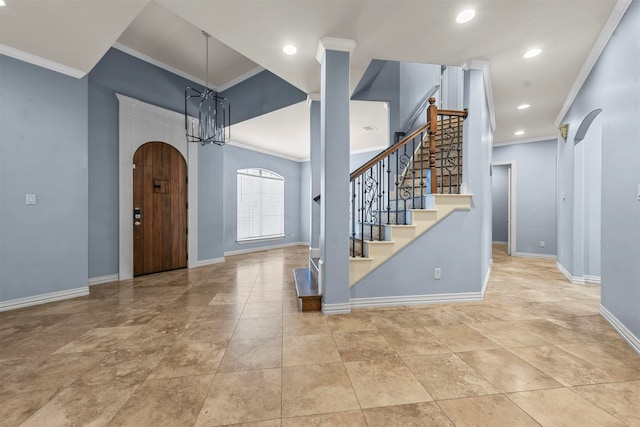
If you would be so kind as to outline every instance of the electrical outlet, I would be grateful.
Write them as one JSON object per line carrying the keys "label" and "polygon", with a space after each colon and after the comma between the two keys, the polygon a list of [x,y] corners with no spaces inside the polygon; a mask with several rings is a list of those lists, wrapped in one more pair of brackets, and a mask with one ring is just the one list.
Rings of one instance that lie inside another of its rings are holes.
{"label": "electrical outlet", "polygon": [[545,243],[544,241],[540,241],[540,245],[539,243],[540,248],[545,248]]}
{"label": "electrical outlet", "polygon": [[441,279],[441,268],[434,268],[434,279],[438,280]]}
{"label": "electrical outlet", "polygon": [[29,205],[36,205],[37,203],[37,198],[35,194],[26,194],[26,204]]}

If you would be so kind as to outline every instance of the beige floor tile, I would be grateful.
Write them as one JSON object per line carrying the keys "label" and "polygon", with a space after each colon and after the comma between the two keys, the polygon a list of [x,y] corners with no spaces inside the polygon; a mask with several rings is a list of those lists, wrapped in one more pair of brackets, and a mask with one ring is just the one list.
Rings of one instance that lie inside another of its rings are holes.
{"label": "beige floor tile", "polygon": [[561,387],[563,386],[547,375],[506,350],[502,349],[492,350],[458,353],[457,354],[463,361],[503,393],[521,391]]}
{"label": "beige floor tile", "polygon": [[194,375],[211,374],[215,374],[225,353],[226,347],[226,343],[187,343],[181,344],[180,341],[175,346],[165,353],[163,357],[148,377],[150,379],[178,377]]}
{"label": "beige floor tile", "polygon": [[597,343],[593,342],[577,344],[566,344],[557,346],[569,353],[578,357],[598,367],[605,367],[607,372],[612,376],[622,381],[640,380],[640,356],[620,341],[616,340]]}
{"label": "beige floor tile", "polygon": [[282,337],[270,337],[250,340],[233,340],[229,343],[223,359],[219,367],[219,372],[227,372],[260,369],[277,368],[281,367],[282,359]]}
{"label": "beige floor tile", "polygon": [[0,395],[0,427],[14,427],[19,425],[33,414],[40,408],[54,395],[57,390],[53,389],[51,390],[40,390],[14,394],[12,393]]}
{"label": "beige floor tile", "polygon": [[218,305],[205,307],[199,314],[196,320],[199,321],[212,321],[235,320],[239,319],[241,315],[244,308],[244,304],[237,304],[233,305]]}
{"label": "beige floor tile", "polygon": [[584,398],[630,426],[640,426],[640,381],[634,381],[630,382],[614,383],[575,387],[573,390]]}
{"label": "beige floor tile", "polygon": [[367,423],[361,411],[351,411],[331,413],[307,416],[288,418],[282,419],[282,427],[331,427],[338,426],[361,427],[367,427]]}
{"label": "beige floor tile", "polygon": [[63,388],[68,386],[79,377],[83,375],[87,370],[97,363],[107,355],[106,353],[71,353],[65,354],[53,355],[43,361],[29,370],[21,371],[0,383],[0,394],[9,392],[16,393]]}
{"label": "beige floor tile", "polygon": [[511,401],[503,395],[496,395],[492,396],[484,396],[440,401],[438,404],[455,425],[457,427],[511,426],[526,427],[539,427],[538,423]]}
{"label": "beige floor tile", "polygon": [[562,389],[542,390],[510,394],[509,398],[538,422],[542,425],[551,425],[560,427],[589,426],[623,426],[626,425],[609,414],[583,398],[569,389],[563,388]]}
{"label": "beige floor tile", "polygon": [[120,347],[127,348],[149,347],[172,346],[179,340],[186,330],[187,326],[192,322],[183,319],[170,321],[171,320],[159,320],[156,318],[146,325],[142,326],[132,335],[118,344]]}
{"label": "beige floor tile", "polygon": [[431,397],[418,380],[408,368],[401,359],[380,359],[376,360],[362,361],[344,363],[361,408],[369,408],[381,406],[387,406],[432,401]]}
{"label": "beige floor tile", "polygon": [[235,424],[231,426],[231,425],[228,427],[280,427],[282,426],[281,419],[276,419],[274,420],[262,421],[246,423]]}
{"label": "beige floor tile", "polygon": [[439,326],[457,324],[461,324],[460,320],[444,307],[436,306],[431,306],[429,307],[423,307],[409,308],[408,312],[417,322],[419,324],[423,326]]}
{"label": "beige floor tile", "polygon": [[216,376],[207,395],[195,425],[201,427],[243,423],[277,419],[281,418],[282,373],[280,369],[267,369],[241,372],[221,373]]}
{"label": "beige floor tile", "polygon": [[122,349],[113,351],[109,353],[99,362],[78,379],[74,385],[94,385],[118,382],[130,383],[133,382],[138,383],[144,381],[149,375],[167,351],[168,347],[142,347],[144,348]]}
{"label": "beige floor tile", "polygon": [[379,329],[412,328],[416,326],[416,321],[411,315],[404,310],[377,310],[368,313],[370,321]]}
{"label": "beige floor tile", "polygon": [[220,342],[225,343],[231,339],[237,326],[237,321],[235,320],[209,321],[195,321],[191,323],[180,338],[179,342],[184,343],[216,343]]}
{"label": "beige floor tile", "polygon": [[282,302],[266,302],[264,303],[247,303],[245,307],[241,316],[242,319],[251,318],[276,317],[282,317],[283,313],[283,306]]}
{"label": "beige floor tile", "polygon": [[593,384],[618,381],[618,379],[609,374],[606,367],[598,367],[555,346],[543,346],[541,347],[531,347],[510,349],[508,350],[562,384],[566,386]]}
{"label": "beige floor tile", "polygon": [[501,316],[500,312],[492,307],[487,305],[469,304],[459,304],[448,308],[448,311],[460,320],[461,323],[467,323],[465,324],[482,322],[501,321],[505,320],[505,318]]}
{"label": "beige floor tile", "polygon": [[285,336],[294,335],[317,335],[331,333],[328,324],[326,315],[318,313],[300,313],[302,314],[290,315],[285,316],[283,322],[283,332]]}
{"label": "beige floor tile", "polygon": [[341,362],[341,358],[336,346],[333,336],[328,333],[323,335],[311,335],[289,336],[284,337],[283,342],[283,366],[295,366],[321,364]]}
{"label": "beige floor tile", "polygon": [[453,426],[449,419],[435,402],[431,402],[403,405],[372,408],[363,410],[367,423],[368,427],[387,427],[391,426],[414,427],[440,427]]}
{"label": "beige floor tile", "polygon": [[62,329],[56,330],[55,328],[51,330],[39,330],[35,332],[24,334],[17,333],[11,335],[15,335],[16,339],[7,345],[3,345],[1,355],[2,358],[24,357],[26,356],[31,357],[47,356],[83,335],[89,328],[69,329]]}
{"label": "beige floor tile", "polygon": [[441,342],[454,352],[492,349],[501,347],[483,335],[464,324],[452,325],[427,327],[427,330],[437,338]]}
{"label": "beige floor tile", "polygon": [[620,340],[621,338],[615,330],[599,315],[595,315],[591,316],[581,316],[566,318],[549,319],[549,321],[565,328],[584,335],[595,341]]}
{"label": "beige floor tile", "polygon": [[97,426],[106,425],[111,420],[139,386],[139,383],[112,383],[93,386],[70,387],[63,390],[21,425],[25,427],[44,426]]}
{"label": "beige floor tile", "polygon": [[199,376],[176,378],[158,379],[145,381],[125,404],[108,426],[165,426],[191,425],[195,422],[214,375]]}
{"label": "beige floor tile", "polygon": [[381,329],[380,332],[386,340],[397,352],[401,356],[412,356],[433,354],[450,352],[450,350],[439,341],[429,332],[423,328],[418,329]]}
{"label": "beige floor tile", "polygon": [[[265,287],[263,285],[256,288],[254,284],[254,287],[248,298],[246,302],[249,303],[277,302],[281,302],[283,298],[283,290],[269,290],[261,289]],[[281,286],[282,282],[274,282]]]}
{"label": "beige floor tile", "polygon": [[467,325],[503,347],[514,347],[537,346],[547,345],[550,344],[536,336],[529,333],[522,329],[515,326],[510,322],[488,322],[484,323],[474,323]]}
{"label": "beige floor tile", "polygon": [[339,333],[333,334],[338,350],[344,362],[351,361],[398,357],[397,353],[377,330]]}
{"label": "beige floor tile", "polygon": [[329,316],[327,319],[328,325],[332,332],[349,332],[369,330],[376,330],[375,325],[370,320],[366,313],[355,311],[349,314],[341,314]]}
{"label": "beige floor tile", "polygon": [[454,353],[441,354],[403,358],[409,368],[435,400],[448,399],[499,393],[494,387],[459,358]]}
{"label": "beige floor tile", "polygon": [[250,293],[248,292],[220,292],[213,297],[210,302],[208,306],[221,305],[229,305],[242,304],[246,303],[249,297]]}
{"label": "beige floor tile", "polygon": [[360,409],[355,393],[343,364],[338,363],[334,364],[314,365],[282,368],[282,416],[286,418],[300,416]]}
{"label": "beige floor tile", "polygon": [[278,337],[283,335],[283,319],[280,315],[279,317],[270,317],[250,318],[240,319],[233,333],[233,340],[244,340],[268,337]]}
{"label": "beige floor tile", "polygon": [[586,342],[590,341],[589,336],[584,334],[573,331],[546,319],[535,319],[537,320],[515,321],[514,325],[525,330],[530,333],[542,339],[551,344],[576,343]]}

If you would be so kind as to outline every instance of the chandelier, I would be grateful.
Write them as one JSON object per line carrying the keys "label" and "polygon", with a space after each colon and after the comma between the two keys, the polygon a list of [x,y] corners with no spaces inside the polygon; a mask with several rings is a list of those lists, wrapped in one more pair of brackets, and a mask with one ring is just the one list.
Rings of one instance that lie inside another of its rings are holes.
{"label": "chandelier", "polygon": [[[228,100],[215,91],[208,87],[209,50],[208,45],[210,35],[204,31],[201,31],[206,41],[206,80],[205,87],[201,90],[196,89],[188,86],[185,91],[185,105],[184,109],[186,137],[188,142],[198,142],[202,145],[210,144],[214,144],[222,146],[228,142],[230,138],[230,104]],[[197,118],[189,116],[188,111],[188,106],[192,98],[197,105],[198,110]]]}

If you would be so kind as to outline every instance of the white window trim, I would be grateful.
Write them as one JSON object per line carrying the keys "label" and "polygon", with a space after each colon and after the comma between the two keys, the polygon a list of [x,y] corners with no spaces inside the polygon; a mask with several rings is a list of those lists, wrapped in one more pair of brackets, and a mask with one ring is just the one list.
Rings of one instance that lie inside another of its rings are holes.
{"label": "white window trim", "polygon": [[282,195],[281,215],[280,219],[281,233],[277,234],[260,236],[252,236],[244,238],[238,238],[240,222],[238,217],[240,213],[240,204],[239,199],[241,194],[239,186],[237,187],[236,216],[236,243],[243,244],[266,241],[281,240],[285,238],[284,223],[284,187],[285,181],[284,177],[270,170],[259,168],[248,168],[244,169],[238,169],[236,172],[236,180],[238,186],[239,182],[239,177],[244,176],[258,178],[264,180],[268,180],[277,181],[282,183]]}

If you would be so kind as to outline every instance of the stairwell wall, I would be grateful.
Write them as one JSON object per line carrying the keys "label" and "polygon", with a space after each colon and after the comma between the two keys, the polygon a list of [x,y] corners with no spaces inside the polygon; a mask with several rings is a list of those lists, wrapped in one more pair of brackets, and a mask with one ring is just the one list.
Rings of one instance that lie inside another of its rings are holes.
{"label": "stairwell wall", "polygon": [[[481,70],[467,70],[465,74],[465,106],[471,112],[465,122],[463,147],[465,159],[469,159],[464,170],[470,193],[474,194],[470,212],[457,211],[415,240],[352,287],[350,293],[352,303],[372,298],[381,303],[392,301],[394,297],[406,297],[402,303],[410,303],[412,297],[418,302],[428,299],[439,301],[458,299],[481,299],[485,281],[488,276],[491,253],[491,189],[490,174],[492,133],[483,76]],[[441,268],[441,279],[433,279],[435,267]]]}

